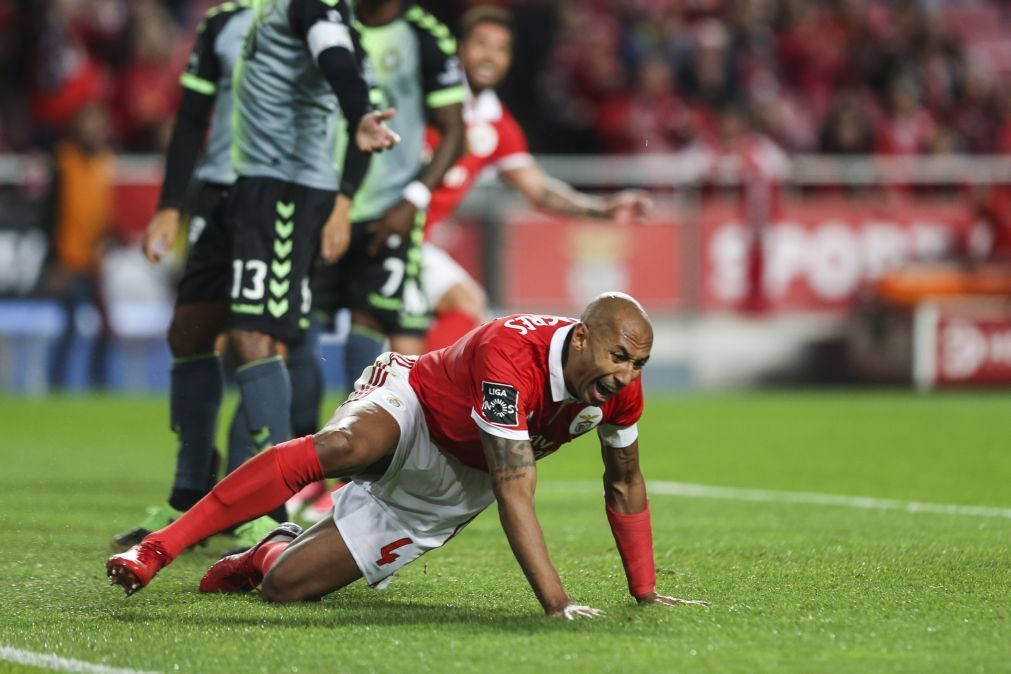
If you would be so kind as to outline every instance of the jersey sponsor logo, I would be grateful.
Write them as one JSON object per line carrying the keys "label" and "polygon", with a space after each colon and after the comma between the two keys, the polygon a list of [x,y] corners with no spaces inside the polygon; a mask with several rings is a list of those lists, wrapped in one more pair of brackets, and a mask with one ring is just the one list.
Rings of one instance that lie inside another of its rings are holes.
{"label": "jersey sponsor logo", "polygon": [[482,413],[486,419],[495,424],[505,426],[518,426],[518,391],[512,386],[501,383],[482,381]]}
{"label": "jersey sponsor logo", "polygon": [[463,186],[466,182],[470,173],[467,168],[458,164],[457,164],[446,173],[443,181],[443,185],[451,189],[457,189]]}
{"label": "jersey sponsor logo", "polygon": [[498,146],[499,138],[497,131],[491,124],[485,123],[479,123],[468,126],[467,131],[468,146],[471,153],[475,156],[484,158],[491,155]]}
{"label": "jersey sponsor logo", "polygon": [[603,417],[601,408],[596,407],[587,407],[582,410],[573,420],[569,428],[570,435],[575,436],[585,433],[600,424]]}
{"label": "jersey sponsor logo", "polygon": [[456,85],[460,85],[464,82],[460,63],[456,57],[452,57],[446,61],[444,70],[437,76],[437,80],[440,85],[444,87],[448,87]]}
{"label": "jersey sponsor logo", "polygon": [[508,319],[503,325],[508,328],[518,331],[522,337],[540,327],[553,327],[562,323],[575,323],[576,319],[552,316],[526,315],[520,315]]}

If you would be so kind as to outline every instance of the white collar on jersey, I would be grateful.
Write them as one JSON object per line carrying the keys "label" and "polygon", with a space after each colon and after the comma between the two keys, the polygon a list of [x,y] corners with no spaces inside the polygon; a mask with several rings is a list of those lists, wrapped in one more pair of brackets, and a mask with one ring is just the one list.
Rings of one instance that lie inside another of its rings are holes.
{"label": "white collar on jersey", "polygon": [[553,335],[549,346],[548,363],[552,400],[557,403],[575,399],[568,391],[564,381],[562,358],[562,352],[568,335],[578,323],[573,323],[565,327],[558,329]]}
{"label": "white collar on jersey", "polygon": [[469,124],[494,122],[500,120],[503,115],[503,106],[494,89],[486,89],[475,95],[468,87],[469,95],[464,110],[465,121]]}

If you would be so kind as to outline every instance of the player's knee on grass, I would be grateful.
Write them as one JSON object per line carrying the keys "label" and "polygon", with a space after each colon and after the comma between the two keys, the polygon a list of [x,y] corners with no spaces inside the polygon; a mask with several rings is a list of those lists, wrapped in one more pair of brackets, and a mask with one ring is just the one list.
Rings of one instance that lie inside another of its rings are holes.
{"label": "player's knee on grass", "polygon": [[287,572],[283,564],[278,563],[266,573],[261,586],[261,595],[265,601],[272,603],[291,603],[316,598],[305,595],[300,583]]}

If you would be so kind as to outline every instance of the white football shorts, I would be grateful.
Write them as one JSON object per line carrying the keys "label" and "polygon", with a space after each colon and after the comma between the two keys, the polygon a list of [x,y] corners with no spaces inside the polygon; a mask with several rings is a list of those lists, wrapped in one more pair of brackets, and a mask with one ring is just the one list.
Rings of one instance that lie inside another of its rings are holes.
{"label": "white football shorts", "polygon": [[365,579],[372,587],[385,587],[395,572],[428,551],[442,546],[494,500],[490,478],[487,473],[464,465],[438,447],[431,439],[420,403],[407,380],[416,358],[385,352],[360,377],[349,400],[369,400],[381,406],[397,420],[402,433],[390,465],[382,476],[375,480],[355,479],[333,492],[334,521]]}
{"label": "white football shorts", "polygon": [[443,296],[455,285],[466,281],[471,278],[467,271],[444,250],[431,242],[425,242],[422,247],[422,287],[430,308],[434,310]]}

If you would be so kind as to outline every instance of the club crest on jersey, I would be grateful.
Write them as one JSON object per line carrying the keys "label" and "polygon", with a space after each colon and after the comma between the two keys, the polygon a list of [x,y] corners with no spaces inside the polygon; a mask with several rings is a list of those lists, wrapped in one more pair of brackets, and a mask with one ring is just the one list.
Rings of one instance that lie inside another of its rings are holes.
{"label": "club crest on jersey", "polygon": [[487,420],[495,424],[505,426],[518,426],[518,391],[510,385],[493,382],[482,381],[482,413]]}
{"label": "club crest on jersey", "polygon": [[569,428],[570,435],[575,436],[585,433],[600,424],[602,420],[602,410],[597,407],[586,407],[574,418]]}
{"label": "club crest on jersey", "polygon": [[498,133],[492,125],[487,123],[479,123],[469,126],[466,132],[469,150],[473,154],[478,157],[486,157],[492,154],[498,145],[499,140]]}

